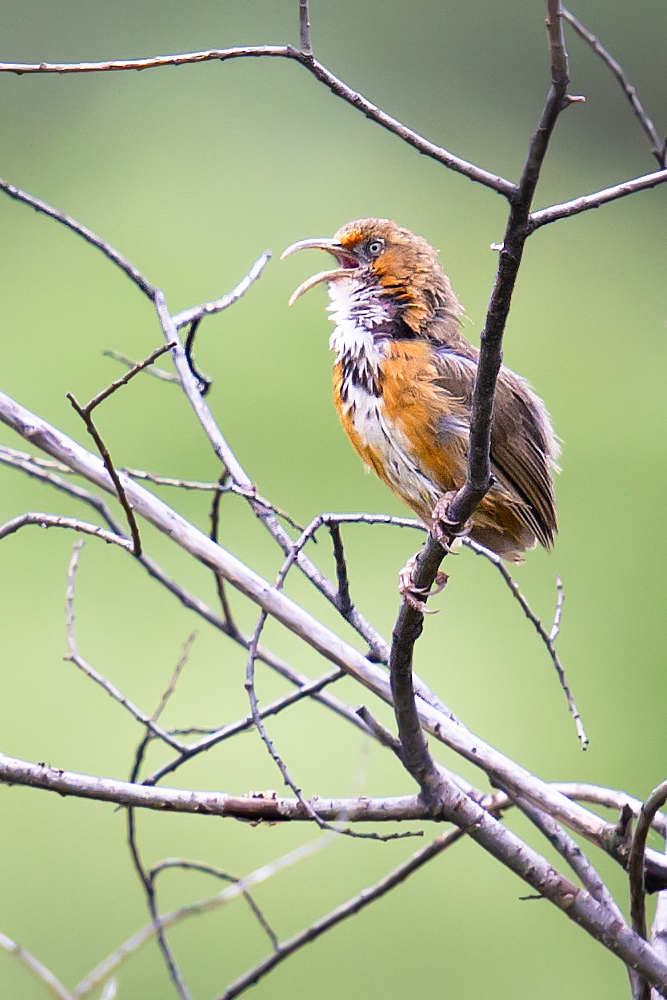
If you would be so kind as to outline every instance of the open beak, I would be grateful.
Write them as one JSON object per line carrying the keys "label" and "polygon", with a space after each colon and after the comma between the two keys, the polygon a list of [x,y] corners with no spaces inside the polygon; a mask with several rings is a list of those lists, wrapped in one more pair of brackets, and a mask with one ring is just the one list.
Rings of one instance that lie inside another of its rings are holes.
{"label": "open beak", "polygon": [[359,262],[356,256],[332,239],[324,238],[316,238],[303,240],[293,244],[282,253],[281,260],[301,249],[322,249],[333,255],[339,265],[338,268],[319,272],[302,283],[293,293],[289,301],[289,307],[302,295],[316,285],[325,282],[335,281],[342,277],[347,277],[349,271],[359,267]]}

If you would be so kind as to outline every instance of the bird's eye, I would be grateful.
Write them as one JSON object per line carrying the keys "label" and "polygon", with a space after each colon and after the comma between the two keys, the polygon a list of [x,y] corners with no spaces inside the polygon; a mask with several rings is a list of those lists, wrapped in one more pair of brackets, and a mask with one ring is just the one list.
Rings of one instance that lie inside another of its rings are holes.
{"label": "bird's eye", "polygon": [[383,249],[383,242],[380,240],[374,240],[369,243],[368,247],[368,251],[369,255],[373,257],[377,257],[381,253]]}

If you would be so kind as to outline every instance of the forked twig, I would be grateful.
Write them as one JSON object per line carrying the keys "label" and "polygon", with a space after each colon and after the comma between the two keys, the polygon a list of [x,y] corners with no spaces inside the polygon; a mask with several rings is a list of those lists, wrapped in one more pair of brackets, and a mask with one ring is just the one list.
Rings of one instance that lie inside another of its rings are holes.
{"label": "forked twig", "polygon": [[277,873],[330,846],[337,838],[329,834],[321,837],[317,840],[301,846],[281,857],[262,866],[229,886],[217,895],[179,908],[161,916],[153,923],[146,926],[136,933],[104,960],[81,981],[72,993],[76,1000],[87,995],[143,944],[153,936],[158,928],[164,930],[180,923],[186,919],[220,909],[233,900],[242,896],[253,886],[263,883]]}
{"label": "forked twig", "polygon": [[274,949],[273,953],[234,981],[216,1000],[230,1000],[261,979],[277,965],[299,949],[315,940],[328,930],[357,913],[380,898],[407,879],[413,873],[457,841],[464,835],[462,831],[455,828],[435,839],[431,844],[417,852],[387,875],[317,920],[307,928],[285,941],[279,943]]}
{"label": "forked twig", "polygon": [[131,532],[133,543],[133,555],[138,558],[141,554],[141,543],[138,526],[132,508],[114,465],[110,453],[94,423],[91,415],[94,409],[121,387],[128,384],[133,377],[149,366],[159,357],[175,346],[171,343],[154,350],[148,358],[138,363],[124,375],[92,398],[88,404],[83,407],[69,391],[66,395],[72,406],[82,419],[89,433],[95,442],[106,469],[114,484],[117,496],[125,512]]}

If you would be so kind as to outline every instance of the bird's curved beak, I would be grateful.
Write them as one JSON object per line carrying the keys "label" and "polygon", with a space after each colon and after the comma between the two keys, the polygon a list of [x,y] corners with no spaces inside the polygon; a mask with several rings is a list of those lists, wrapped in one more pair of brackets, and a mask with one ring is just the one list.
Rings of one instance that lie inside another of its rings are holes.
{"label": "bird's curved beak", "polygon": [[334,281],[342,277],[348,276],[348,272],[359,267],[359,261],[355,255],[333,239],[325,238],[313,238],[297,242],[288,247],[281,255],[282,260],[299,250],[306,249],[322,249],[334,256],[339,266],[338,268],[319,272],[302,283],[293,293],[289,301],[289,307],[302,295],[316,285],[324,282]]}

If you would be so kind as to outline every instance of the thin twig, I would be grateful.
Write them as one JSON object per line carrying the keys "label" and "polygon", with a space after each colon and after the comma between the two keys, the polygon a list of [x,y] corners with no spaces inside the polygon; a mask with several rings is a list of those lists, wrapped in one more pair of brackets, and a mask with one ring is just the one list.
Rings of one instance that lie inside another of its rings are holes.
{"label": "thin twig", "polygon": [[378,108],[364,97],[350,88],[310,55],[290,46],[270,46],[266,45],[216,49],[141,59],[70,63],[0,63],[0,73],[30,74],[53,73],[59,74],[142,70],[167,66],[175,66],[212,61],[225,61],[236,58],[255,57],[284,58],[296,61],[312,74],[335,95],[424,155],[432,158],[449,168],[509,198],[514,194],[515,184],[472,164],[429,141]]}
{"label": "thin twig", "polygon": [[141,554],[141,543],[138,526],[131,506],[107,448],[92,419],[92,411],[121,387],[128,384],[130,380],[140,372],[148,367],[160,356],[173,348],[176,344],[170,343],[154,350],[145,360],[138,363],[123,376],[111,384],[91,399],[85,406],[81,406],[72,393],[66,394],[72,406],[82,419],[86,427],[96,444],[105,466],[115,486],[118,499],[122,506],[127,518],[133,542],[133,555],[138,558]]}
{"label": "thin twig", "polygon": [[77,645],[74,624],[74,603],[76,574],[78,567],[80,552],[84,541],[80,540],[74,544],[67,575],[66,602],[66,626],[69,655],[63,659],[75,664],[80,670],[104,689],[108,694],[131,714],[136,720],[144,725],[157,737],[179,752],[183,752],[184,744],[170,735],[168,731],[157,725],[156,717],[150,717],[128,699],[106,678],[80,656]]}
{"label": "thin twig", "polygon": [[23,467],[22,463],[26,463],[37,466],[40,468],[54,471],[66,474],[72,474],[72,470],[66,465],[60,462],[23,452],[5,445],[0,445],[0,460],[18,467]]}
{"label": "thin twig", "polygon": [[169,700],[173,694],[180,675],[188,660],[191,647],[199,633],[195,630],[188,636],[183,645],[179,659],[177,662],[169,682],[152,717],[152,721],[156,722],[164,710]]}
{"label": "thin twig", "polygon": [[[174,869],[178,869],[186,871],[193,871],[212,876],[225,882],[234,884],[240,882],[241,878],[230,874],[210,865],[177,858],[170,858],[157,864],[150,869],[149,876],[153,884],[158,875],[164,871]],[[242,894],[253,914],[274,948],[278,946],[278,938],[262,911],[257,904],[250,893],[246,890]]]}
{"label": "thin twig", "polygon": [[548,636],[550,642],[554,643],[560,632],[564,600],[564,588],[560,576],[556,573],[555,580],[557,597],[552,626]]}
{"label": "thin twig", "polygon": [[313,842],[303,845],[283,856],[262,866],[228,887],[216,896],[187,905],[163,915],[155,922],[144,927],[104,960],[79,983],[73,992],[74,997],[78,999],[88,994],[130,955],[155,934],[157,928],[164,929],[175,925],[192,916],[197,916],[220,909],[236,898],[242,897],[252,886],[265,882],[275,874],[324,849],[333,843],[337,837],[330,835],[324,835]]}
{"label": "thin twig", "polygon": [[10,197],[23,203],[63,225],[81,237],[88,243],[96,247],[128,276],[152,302],[155,294],[155,289],[144,277],[138,269],[133,265],[110,244],[102,239],[89,229],[71,217],[49,205],[44,201],[29,194],[0,178],[0,189]]}
{"label": "thin twig", "polygon": [[563,7],[562,16],[571,26],[577,35],[584,40],[609,68],[622,89],[651,144],[651,150],[661,169],[665,169],[666,146],[667,140],[663,142],[652,120],[644,108],[638,96],[636,89],[630,82],[619,62],[611,56],[595,35],[591,32],[571,13]]}
{"label": "thin twig", "polygon": [[[130,854],[137,875],[143,887],[154,931],[169,975],[181,1000],[192,1000],[191,996],[179,967],[174,957],[166,937],[165,930],[161,924],[158,909],[154,881],[143,863],[137,841],[135,810],[131,806],[127,811],[127,837]],[[130,777],[131,782],[136,781],[148,743],[148,734],[147,732],[137,749]]]}
{"label": "thin twig", "polygon": [[[151,368],[143,369],[145,374],[152,375],[161,380],[179,384],[179,379],[173,372],[169,372],[152,364]],[[111,349],[107,349],[102,351],[103,356],[111,358],[119,362],[128,368],[132,368],[136,365],[135,361],[120,352]]]}
{"label": "thin twig", "polygon": [[21,964],[31,971],[42,983],[51,994],[59,1000],[75,1000],[75,995],[69,992],[50,970],[34,956],[19,944],[0,931],[0,947],[17,958]]}
{"label": "thin twig", "polygon": [[88,415],[100,404],[114,393],[121,387],[128,384],[139,372],[143,371],[151,366],[155,360],[173,348],[176,344],[172,343],[161,346],[154,350],[147,358],[142,361],[135,363],[130,370],[91,399],[89,403],[83,408],[84,413]]}
{"label": "thin twig", "polygon": [[391,750],[398,757],[402,760],[402,748],[400,740],[395,737],[386,727],[379,722],[366,706],[362,705],[357,709],[357,713],[361,719],[365,722],[371,732],[381,744]]}
{"label": "thin twig", "polygon": [[114,485],[117,497],[126,515],[132,538],[132,549],[134,557],[139,557],[142,551],[139,530],[133,510],[114,465],[111,456],[86,407],[82,407],[73,395],[68,392],[67,397],[75,410],[83,420],[88,432],[95,442],[105,467]]}
{"label": "thin twig", "polygon": [[[197,755],[230,738],[253,727],[254,721],[252,714],[244,718],[207,733],[200,740],[184,749],[178,757],[162,765],[144,780],[144,784],[149,785],[155,784],[163,778]],[[319,678],[300,687],[259,710],[259,714],[261,719],[277,714],[306,697],[310,697],[319,692],[326,686],[338,680],[346,674],[339,667],[325,673]]]}
{"label": "thin twig", "polygon": [[[131,550],[131,542],[124,538],[120,527],[103,500],[84,488],[67,481],[41,467],[32,465],[22,453],[2,446],[0,450],[0,462],[22,470],[32,477],[92,506],[103,518],[118,538],[126,541],[126,547]],[[162,568],[150,557],[143,552],[139,560],[147,572],[179,600],[184,607],[193,611],[214,627],[228,636],[247,650],[250,640],[235,628],[231,628],[201,600],[168,576]],[[263,646],[258,648],[258,659],[299,688],[311,684],[310,679],[273,654]],[[363,731],[367,731],[356,713],[341,700],[316,687],[310,696],[344,718]],[[72,474],[72,469],[59,463],[40,460],[42,464],[63,469]],[[90,534],[99,534],[94,525],[90,525]],[[39,515],[50,519],[50,515]],[[65,524],[69,528],[75,525]],[[57,518],[58,524],[63,519]]]}
{"label": "thin twig", "polygon": [[130,540],[98,526],[75,518],[48,514],[40,512],[28,512],[14,518],[0,526],[0,540],[17,531],[24,526],[35,525],[44,528],[58,527],[72,530],[100,538],[107,543],[112,543],[129,551],[133,551],[133,545]]}
{"label": "thin twig", "polygon": [[330,533],[332,539],[338,584],[338,595],[339,609],[343,617],[347,617],[353,609],[353,604],[350,595],[347,567],[339,522],[332,522],[328,525]]}
{"label": "thin twig", "polygon": [[[421,831],[416,834],[412,832],[401,834],[382,835],[375,833],[360,833],[348,828],[334,828],[322,818],[305,797],[301,789],[292,777],[285,763],[278,752],[264,725],[254,684],[256,652],[260,637],[268,617],[267,611],[261,610],[249,647],[246,670],[245,687],[249,700],[253,722],[272,759],[278,768],[286,785],[290,787],[309,816],[323,830],[327,830],[354,838],[384,841],[422,835]],[[304,531],[285,560],[278,574],[276,582],[276,590],[280,591],[288,574],[301,550],[311,536],[313,529],[309,526]]]}
{"label": "thin twig", "polygon": [[638,177],[598,191],[592,194],[579,197],[571,201],[551,206],[532,213],[529,217],[527,225],[530,234],[544,225],[576,215],[638,192],[652,188],[667,182],[667,168],[662,170]]}
{"label": "thin twig", "polygon": [[588,747],[588,740],[582,721],[566,678],[565,672],[555,647],[555,640],[559,634],[564,598],[564,591],[561,579],[556,575],[556,586],[557,596],[553,624],[549,633],[543,626],[540,618],[533,611],[500,556],[469,538],[463,538],[462,542],[476,554],[484,557],[495,566],[522,609],[527,619],[532,623],[547,649],[557,673],[562,688],[566,696],[568,707],[574,721],[578,737],[584,750]]}
{"label": "thin twig", "polygon": [[387,875],[317,920],[309,927],[285,941],[278,944],[273,953],[234,981],[216,1000],[230,1000],[238,995],[257,982],[287,957],[346,919],[354,915],[386,894],[463,836],[463,832],[458,829],[453,829],[435,839],[431,844],[417,852]]}
{"label": "thin twig", "polygon": [[196,368],[194,354],[194,342],[197,331],[201,322],[201,317],[197,317],[190,323],[184,346],[185,355],[191,372],[197,381],[198,385],[198,389],[202,397],[207,396],[212,384],[212,380],[203,374]]}
{"label": "thin twig", "polygon": [[184,310],[173,317],[173,322],[178,329],[206,316],[223,311],[239,300],[259,277],[271,258],[271,252],[267,250],[257,258],[248,272],[231,292],[226,294],[215,300]]}
{"label": "thin twig", "polygon": [[246,499],[251,499],[267,509],[283,520],[296,530],[303,531],[303,526],[297,522],[287,513],[277,506],[258,494],[256,490],[249,490],[229,481],[228,475],[224,470],[218,482],[204,482],[196,480],[188,480],[158,475],[142,470],[124,467],[122,471],[134,478],[151,482],[155,484],[195,491],[212,492],[223,495],[228,492]]}

